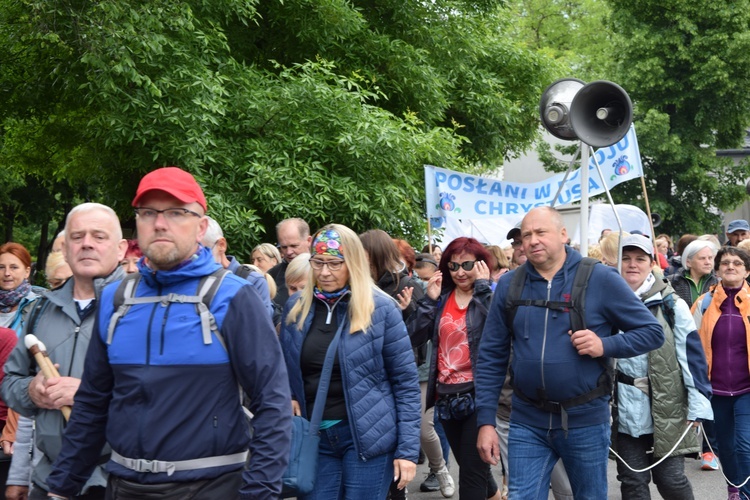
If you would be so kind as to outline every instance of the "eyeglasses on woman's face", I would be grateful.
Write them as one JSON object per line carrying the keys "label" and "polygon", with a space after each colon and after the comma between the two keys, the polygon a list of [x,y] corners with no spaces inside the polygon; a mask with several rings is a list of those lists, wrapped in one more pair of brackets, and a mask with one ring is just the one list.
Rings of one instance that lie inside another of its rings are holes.
{"label": "eyeglasses on woman's face", "polygon": [[743,261],[739,259],[735,260],[731,259],[733,260],[721,260],[720,262],[720,266],[723,267],[727,267],[731,266],[735,268],[742,268],[746,267]]}
{"label": "eyeglasses on woman's face", "polygon": [[335,272],[341,270],[344,263],[344,259],[330,260],[326,261],[317,259],[312,257],[309,261],[312,268],[317,271],[322,270],[324,266],[327,266],[330,271]]}
{"label": "eyeglasses on woman's face", "polygon": [[473,261],[465,261],[460,263],[456,262],[448,262],[447,265],[448,269],[452,272],[457,272],[462,267],[466,272],[471,271],[474,267],[476,260]]}

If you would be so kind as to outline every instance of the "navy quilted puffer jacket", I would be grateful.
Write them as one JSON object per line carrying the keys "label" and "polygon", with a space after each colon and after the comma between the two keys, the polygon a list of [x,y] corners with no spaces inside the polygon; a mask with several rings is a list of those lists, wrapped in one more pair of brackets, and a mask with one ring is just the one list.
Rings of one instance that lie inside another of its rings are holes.
{"label": "navy quilted puffer jacket", "polygon": [[[371,326],[368,330],[350,333],[347,327],[342,331],[338,349],[339,362],[342,374],[348,419],[358,456],[364,460],[395,450],[395,458],[417,462],[419,451],[420,419],[420,393],[415,360],[400,310],[392,299],[378,290],[373,289],[375,304]],[[311,325],[314,313],[313,306],[300,331],[296,322],[287,325],[286,317],[293,304],[299,299],[299,295],[287,301],[282,320],[282,329],[280,337],[289,375],[292,397],[300,403],[302,414],[307,415],[300,361],[301,347]],[[339,322],[345,320],[347,302],[341,301],[334,310]]]}

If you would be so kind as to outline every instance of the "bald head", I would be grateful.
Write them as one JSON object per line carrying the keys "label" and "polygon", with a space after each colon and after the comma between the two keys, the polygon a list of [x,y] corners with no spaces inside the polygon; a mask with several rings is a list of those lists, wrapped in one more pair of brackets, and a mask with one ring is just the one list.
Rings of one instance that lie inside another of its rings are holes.
{"label": "bald head", "polygon": [[551,224],[553,224],[556,229],[560,230],[565,229],[564,222],[560,213],[557,209],[549,206],[540,206],[542,207],[537,207],[530,210],[524,220],[531,215],[538,216],[543,218],[547,218]]}
{"label": "bald head", "polygon": [[550,207],[538,207],[531,210],[524,218],[521,225],[522,248],[528,260],[540,274],[549,280],[561,268],[565,261],[566,255],[565,247],[568,237],[561,216],[558,211]]}

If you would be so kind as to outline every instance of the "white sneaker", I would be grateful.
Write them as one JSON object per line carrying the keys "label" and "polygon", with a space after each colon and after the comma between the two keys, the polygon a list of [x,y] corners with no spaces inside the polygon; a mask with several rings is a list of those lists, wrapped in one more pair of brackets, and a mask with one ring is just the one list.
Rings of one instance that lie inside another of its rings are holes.
{"label": "white sneaker", "polygon": [[436,472],[435,475],[438,480],[440,486],[440,490],[444,498],[449,498],[453,496],[455,492],[455,488],[453,479],[448,471],[447,467],[443,466],[443,468]]}

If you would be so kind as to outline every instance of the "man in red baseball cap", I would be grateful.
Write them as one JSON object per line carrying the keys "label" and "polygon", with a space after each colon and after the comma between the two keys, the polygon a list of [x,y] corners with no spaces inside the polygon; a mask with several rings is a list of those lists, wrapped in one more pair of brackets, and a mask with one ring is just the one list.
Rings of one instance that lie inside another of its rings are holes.
{"label": "man in red baseball cap", "polygon": [[135,198],[133,199],[132,206],[137,207],[145,194],[155,190],[166,192],[182,202],[187,203],[196,202],[202,207],[204,214],[207,210],[207,203],[203,192],[200,186],[191,174],[177,167],[165,167],[153,171],[144,176],[138,186]]}
{"label": "man in red baseball cap", "polygon": [[[211,250],[199,244],[207,229],[205,196],[193,176],[177,167],[163,167],[144,176],[133,199],[139,244],[146,258],[138,263],[139,271],[102,292],[97,331],[93,332],[86,367],[61,453],[48,482],[51,492],[69,497],[77,494],[106,440],[112,448],[108,493],[113,492],[113,498],[189,498],[204,500],[220,498],[275,499],[281,494],[281,480],[289,458],[292,413],[288,376],[273,324],[256,289],[215,262]],[[249,397],[254,431],[251,438],[237,389],[239,384]],[[214,290],[212,299],[204,301],[208,290]]]}

